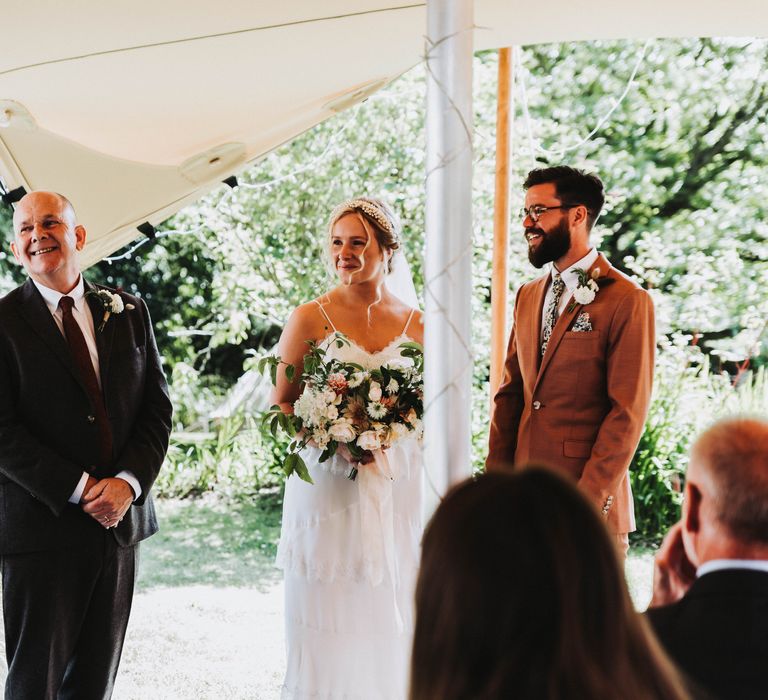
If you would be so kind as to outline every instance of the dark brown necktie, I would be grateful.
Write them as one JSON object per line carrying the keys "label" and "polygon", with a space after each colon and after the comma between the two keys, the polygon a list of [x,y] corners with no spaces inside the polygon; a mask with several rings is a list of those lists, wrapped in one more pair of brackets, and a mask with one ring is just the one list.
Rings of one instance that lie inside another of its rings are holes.
{"label": "dark brown necktie", "polygon": [[72,312],[74,301],[70,296],[62,296],[59,303],[63,316],[63,327],[75,367],[86,389],[93,408],[93,418],[98,429],[99,437],[99,454],[100,466],[106,466],[111,462],[112,444],[112,433],[107,414],[102,393],[99,386],[96,374],[83,333]]}

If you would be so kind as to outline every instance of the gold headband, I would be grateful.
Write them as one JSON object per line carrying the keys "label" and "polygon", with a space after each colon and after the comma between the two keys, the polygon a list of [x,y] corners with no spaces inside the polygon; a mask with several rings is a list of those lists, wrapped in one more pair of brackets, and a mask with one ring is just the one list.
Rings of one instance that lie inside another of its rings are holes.
{"label": "gold headband", "polygon": [[397,240],[399,237],[393,223],[387,215],[377,206],[367,200],[361,199],[352,199],[344,202],[335,207],[330,216],[330,221],[335,222],[344,212],[352,210],[359,210],[366,214],[378,224],[380,228],[389,233]]}

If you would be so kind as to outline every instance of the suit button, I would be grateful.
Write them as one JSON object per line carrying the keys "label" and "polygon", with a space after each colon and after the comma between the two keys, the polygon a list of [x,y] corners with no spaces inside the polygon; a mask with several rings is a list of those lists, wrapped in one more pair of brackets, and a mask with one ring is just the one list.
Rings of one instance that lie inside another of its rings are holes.
{"label": "suit button", "polygon": [[94,423],[95,421],[95,416],[91,415],[88,415],[87,417],[87,421],[90,423]]}
{"label": "suit button", "polygon": [[533,402],[532,406],[534,410],[539,410],[541,407],[541,402],[537,400]]}

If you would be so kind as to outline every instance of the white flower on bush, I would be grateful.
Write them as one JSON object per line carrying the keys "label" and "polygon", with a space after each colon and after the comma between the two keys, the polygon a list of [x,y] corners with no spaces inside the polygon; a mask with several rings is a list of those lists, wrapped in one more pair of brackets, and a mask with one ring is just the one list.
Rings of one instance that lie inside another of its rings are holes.
{"label": "white flower on bush", "polygon": [[330,426],[328,433],[334,440],[340,443],[346,443],[353,442],[356,436],[356,432],[351,422],[345,419],[341,419]]}
{"label": "white flower on bush", "polygon": [[359,371],[354,373],[349,377],[348,383],[350,388],[355,388],[359,386],[364,381],[368,378],[369,374],[367,373],[369,372]]}
{"label": "white flower on bush", "polygon": [[389,394],[393,394],[398,391],[399,385],[397,381],[392,377],[386,387],[386,392]]}
{"label": "white flower on bush", "polygon": [[372,418],[376,419],[383,418],[387,412],[387,407],[377,401],[373,401],[368,403],[366,408],[368,415]]}
{"label": "white flower on bush", "polygon": [[378,382],[372,381],[369,388],[368,397],[371,401],[376,402],[380,401],[382,397],[382,391],[381,386]]}
{"label": "white flower on bush", "polygon": [[361,449],[374,451],[381,448],[381,441],[377,431],[370,430],[362,433],[357,439],[357,444]]}

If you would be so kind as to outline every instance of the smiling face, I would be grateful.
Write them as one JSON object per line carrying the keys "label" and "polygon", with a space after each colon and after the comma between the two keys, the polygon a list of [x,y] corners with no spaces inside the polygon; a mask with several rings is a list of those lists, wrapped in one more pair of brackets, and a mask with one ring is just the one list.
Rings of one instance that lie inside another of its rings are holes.
{"label": "smiling face", "polygon": [[22,264],[31,278],[42,285],[66,294],[74,287],[79,278],[80,271],[77,253],[85,245],[86,231],[82,226],[76,225],[74,212],[69,204],[54,192],[31,192],[21,199],[16,208],[13,219],[15,239],[10,245],[17,261]]}
{"label": "smiling face", "polygon": [[[548,262],[555,262],[566,256],[571,246],[571,232],[568,220],[568,209],[549,209],[541,214],[536,223],[527,215],[524,220],[525,234],[528,245],[528,254],[529,260],[535,267],[540,268]],[[555,207],[563,203],[557,197],[555,185],[550,182],[530,187],[526,193],[525,206],[529,208],[537,205],[547,207]]]}
{"label": "smiling face", "polygon": [[343,215],[333,226],[330,241],[330,254],[334,268],[342,283],[346,285],[368,281],[379,281],[385,274],[385,266],[384,255],[371,226],[371,235],[367,230],[358,214],[353,212]]}

